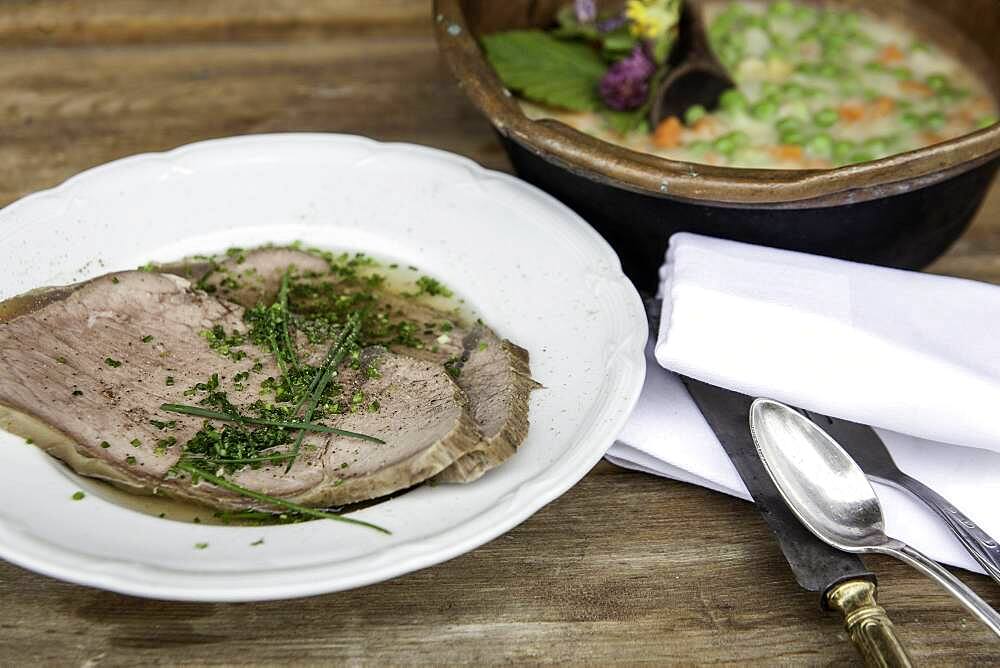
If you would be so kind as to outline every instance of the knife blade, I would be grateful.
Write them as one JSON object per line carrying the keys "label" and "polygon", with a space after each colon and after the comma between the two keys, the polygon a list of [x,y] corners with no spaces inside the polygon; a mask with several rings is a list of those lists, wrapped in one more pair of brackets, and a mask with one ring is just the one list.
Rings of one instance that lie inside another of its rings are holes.
{"label": "knife blade", "polygon": [[[857,556],[834,549],[810,533],[797,519],[786,505],[763,467],[749,431],[749,409],[753,398],[682,376],[681,377],[694,401],[726,451],[755,501],[756,507],[777,539],[781,550],[798,583],[806,590],[819,593],[820,607],[840,612],[850,638],[868,666],[912,666],[911,661],[895,633],[891,620],[877,602],[877,585],[875,575],[868,570]],[[661,300],[648,297],[645,302],[652,337],[656,337],[659,325]]]}
{"label": "knife blade", "polygon": [[842,580],[860,578],[873,582],[877,579],[864,565],[859,556],[836,550],[817,538],[804,527],[788,508],[763,467],[749,431],[748,415],[753,398],[686,377],[681,378],[711,428],[719,440],[750,493],[769,528],[777,539],[783,554],[800,586],[807,590],[821,594],[821,604],[825,605],[825,592]]}
{"label": "knife blade", "polygon": [[806,416],[818,424],[844,448],[870,478],[912,494],[923,502],[941,518],[966,549],[995,581],[1000,582],[1000,544],[946,499],[931,488],[900,470],[877,432],[870,426],[814,413],[803,411]]}
{"label": "knife blade", "polygon": [[690,378],[681,378],[699,409],[727,453],[754,500],[757,507],[774,536],[799,585],[808,591],[818,592],[821,608],[835,610],[841,613],[850,638],[869,666],[910,666],[911,662],[896,634],[889,616],[877,603],[877,585],[875,575],[867,569],[858,556],[837,550],[818,539],[803,526],[784,502],[764,468],[749,430],[748,415],[753,398]]}

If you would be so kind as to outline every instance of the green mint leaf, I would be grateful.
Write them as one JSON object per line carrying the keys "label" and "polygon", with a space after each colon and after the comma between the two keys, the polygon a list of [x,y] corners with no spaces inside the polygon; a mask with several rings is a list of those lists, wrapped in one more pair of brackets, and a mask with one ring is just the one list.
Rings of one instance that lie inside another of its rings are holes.
{"label": "green mint leaf", "polygon": [[488,59],[505,85],[529,100],[573,111],[590,111],[600,107],[597,86],[607,67],[599,54],[585,44],[562,41],[543,31],[529,30],[497,33],[483,37],[483,45]]}

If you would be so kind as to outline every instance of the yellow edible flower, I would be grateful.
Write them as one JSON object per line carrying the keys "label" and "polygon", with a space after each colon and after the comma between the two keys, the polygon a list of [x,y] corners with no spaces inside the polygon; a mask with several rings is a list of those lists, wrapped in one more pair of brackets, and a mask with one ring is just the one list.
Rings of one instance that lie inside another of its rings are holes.
{"label": "yellow edible flower", "polygon": [[656,39],[671,29],[678,23],[680,15],[680,0],[627,0],[625,7],[625,14],[630,22],[630,31],[634,36],[649,39]]}

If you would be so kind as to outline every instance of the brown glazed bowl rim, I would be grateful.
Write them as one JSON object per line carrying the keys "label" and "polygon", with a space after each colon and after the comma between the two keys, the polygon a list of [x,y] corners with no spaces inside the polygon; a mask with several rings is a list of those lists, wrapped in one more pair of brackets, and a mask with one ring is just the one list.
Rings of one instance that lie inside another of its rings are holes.
{"label": "brown glazed bowl rim", "polygon": [[434,0],[434,24],[440,51],[468,97],[502,135],[567,170],[602,183],[653,196],[713,203],[723,206],[810,207],[844,204],[886,197],[936,183],[973,168],[1000,155],[1000,124],[923,148],[856,165],[820,170],[784,170],[735,168],[669,160],[605,142],[551,119],[533,120],[527,118],[510,92],[505,88],[485,58],[467,23],[459,0]]}

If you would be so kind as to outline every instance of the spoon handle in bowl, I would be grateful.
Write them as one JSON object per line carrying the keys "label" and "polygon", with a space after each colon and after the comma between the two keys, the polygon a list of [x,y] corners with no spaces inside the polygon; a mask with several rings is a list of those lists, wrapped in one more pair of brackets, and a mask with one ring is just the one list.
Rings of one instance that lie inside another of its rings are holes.
{"label": "spoon handle in bowl", "polygon": [[909,564],[938,583],[986,625],[996,635],[1000,638],[1000,615],[966,585],[939,564],[917,550],[903,543],[900,548],[886,547],[885,552]]}

